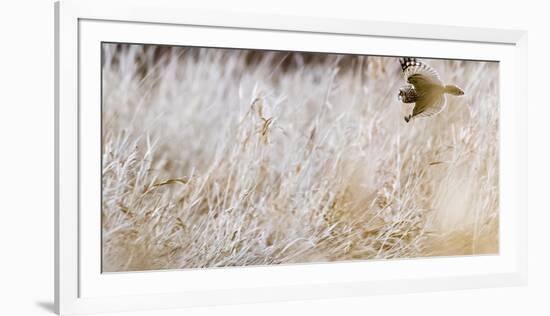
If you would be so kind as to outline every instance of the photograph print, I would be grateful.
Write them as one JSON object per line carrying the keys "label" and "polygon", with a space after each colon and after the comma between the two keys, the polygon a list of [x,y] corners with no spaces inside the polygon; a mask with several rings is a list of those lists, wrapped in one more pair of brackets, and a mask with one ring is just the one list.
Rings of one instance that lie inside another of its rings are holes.
{"label": "photograph print", "polygon": [[494,255],[499,253],[499,63],[494,61],[439,59],[417,56],[378,56],[309,52],[177,46],[103,42],[102,47],[101,192],[102,272],[112,272],[301,264],[453,256]]}

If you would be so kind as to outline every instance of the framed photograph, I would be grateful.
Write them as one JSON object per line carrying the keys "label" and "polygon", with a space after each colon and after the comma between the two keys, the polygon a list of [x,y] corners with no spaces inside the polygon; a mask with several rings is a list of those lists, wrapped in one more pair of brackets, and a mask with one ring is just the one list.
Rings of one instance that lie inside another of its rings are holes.
{"label": "framed photograph", "polygon": [[519,285],[526,283],[526,32],[519,31],[293,17],[190,10],[176,0],[63,1],[55,3],[56,15],[56,309],[59,314],[74,314],[199,306],[221,304]]}

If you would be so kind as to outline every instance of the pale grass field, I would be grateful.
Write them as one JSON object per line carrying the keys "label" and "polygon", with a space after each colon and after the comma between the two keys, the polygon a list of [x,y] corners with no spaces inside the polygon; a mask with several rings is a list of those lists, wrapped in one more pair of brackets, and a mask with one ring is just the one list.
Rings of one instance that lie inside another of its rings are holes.
{"label": "pale grass field", "polygon": [[448,109],[436,116],[403,122],[408,108],[397,100],[398,88],[404,84],[396,57],[346,57],[330,55],[323,59],[304,61],[302,55],[288,54],[266,52],[251,58],[244,51],[188,48],[158,49],[139,45],[123,46],[117,50],[113,44],[104,44],[102,130],[103,154],[102,202],[103,268],[105,272],[159,269],[196,268],[438,256],[498,253],[499,197],[498,188],[498,64],[489,62],[425,60],[437,70],[445,82],[457,84],[467,93],[461,97],[448,97]]}

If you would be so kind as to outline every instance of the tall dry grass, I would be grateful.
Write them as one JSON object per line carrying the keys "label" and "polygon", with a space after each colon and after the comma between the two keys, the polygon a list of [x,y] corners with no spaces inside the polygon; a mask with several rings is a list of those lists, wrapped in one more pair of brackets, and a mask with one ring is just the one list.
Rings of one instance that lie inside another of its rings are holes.
{"label": "tall dry grass", "polygon": [[498,64],[489,62],[425,60],[440,72],[444,81],[462,86],[466,96],[448,98],[448,108],[437,116],[405,123],[403,117],[408,110],[397,99],[398,88],[403,84],[397,58],[330,55],[307,61],[303,55],[267,52],[250,54],[246,51],[103,44],[103,173],[102,182],[103,268],[106,272],[158,269],[215,267],[351,260],[498,253]]}

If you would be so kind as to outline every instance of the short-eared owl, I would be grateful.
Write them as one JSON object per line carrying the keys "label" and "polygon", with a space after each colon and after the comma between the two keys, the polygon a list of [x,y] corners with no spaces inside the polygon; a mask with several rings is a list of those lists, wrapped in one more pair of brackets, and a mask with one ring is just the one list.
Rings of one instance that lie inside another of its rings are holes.
{"label": "short-eared owl", "polygon": [[431,116],[440,113],[444,108],[446,104],[446,99],[445,94],[451,94],[457,96],[463,95],[465,92],[455,85],[445,85],[442,81],[437,72],[427,64],[416,59],[416,58],[399,58],[404,78],[409,84],[399,89],[398,99],[404,103],[416,103],[412,113],[404,118],[407,123],[411,118]]}

